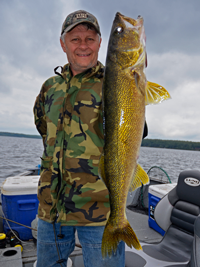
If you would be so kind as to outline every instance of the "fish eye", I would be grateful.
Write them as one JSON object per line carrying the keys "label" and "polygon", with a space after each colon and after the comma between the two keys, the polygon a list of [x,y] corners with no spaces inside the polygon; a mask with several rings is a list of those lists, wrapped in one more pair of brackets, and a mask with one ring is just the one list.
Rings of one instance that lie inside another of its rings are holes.
{"label": "fish eye", "polygon": [[121,27],[117,27],[114,32],[117,34],[119,34],[123,32],[123,28]]}

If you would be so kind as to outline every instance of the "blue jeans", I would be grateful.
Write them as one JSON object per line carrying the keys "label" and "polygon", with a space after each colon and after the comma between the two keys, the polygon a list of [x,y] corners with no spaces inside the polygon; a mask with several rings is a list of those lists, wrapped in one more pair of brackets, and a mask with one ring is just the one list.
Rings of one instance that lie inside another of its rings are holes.
{"label": "blue jeans", "polygon": [[[101,242],[104,229],[104,226],[76,226],[78,227],[70,226],[63,226],[61,227],[60,223],[54,223],[54,225],[39,219],[38,222],[37,245],[37,267],[60,267],[62,266],[57,262],[60,258],[64,260],[62,264],[63,267],[66,267],[68,257],[73,251],[75,247],[75,231],[77,230],[79,240],[82,247],[83,258],[85,267],[125,267],[125,242],[120,242],[116,253],[112,257],[108,257],[103,260],[101,253]],[[58,235],[62,235],[62,239],[59,238]],[[56,236],[57,247],[56,248],[55,237]]]}

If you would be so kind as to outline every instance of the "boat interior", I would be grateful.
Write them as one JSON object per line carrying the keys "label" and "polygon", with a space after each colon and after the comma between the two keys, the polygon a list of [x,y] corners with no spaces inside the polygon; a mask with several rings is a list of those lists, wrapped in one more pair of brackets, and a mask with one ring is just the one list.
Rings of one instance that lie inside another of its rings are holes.
{"label": "boat interior", "polygon": [[160,242],[156,244],[154,243],[141,243],[142,247],[142,251],[137,251],[126,246],[126,267],[147,267],[160,266],[165,267],[169,266],[174,267],[200,267],[200,189],[200,173],[197,169],[191,171],[184,171],[180,173],[177,186],[159,201],[155,209],[154,215],[156,223],[164,230],[166,231],[164,236]]}
{"label": "boat interior", "polygon": [[[142,250],[138,251],[133,248],[126,246],[125,257],[125,267],[165,267],[169,266],[174,267],[200,267],[200,170],[187,170],[180,173],[177,184],[173,186],[167,194],[162,197],[155,207],[154,214],[150,216],[151,211],[149,206],[149,214],[129,209],[126,209],[127,217],[142,246]],[[12,247],[8,246],[0,249],[0,265],[7,267],[29,267],[36,266],[37,254],[36,256],[37,236],[36,231],[32,230],[34,238],[22,243],[23,247],[23,251],[18,247]],[[76,236],[76,248],[70,256],[70,264],[68,261],[68,266],[79,267],[84,267],[81,247],[78,239]],[[152,220],[163,232],[163,234],[155,228],[150,228],[149,220]],[[0,232],[4,231],[3,221],[0,217]],[[37,175],[30,171],[22,175]],[[37,224],[31,227],[37,228]],[[2,214],[0,208],[0,216]]]}

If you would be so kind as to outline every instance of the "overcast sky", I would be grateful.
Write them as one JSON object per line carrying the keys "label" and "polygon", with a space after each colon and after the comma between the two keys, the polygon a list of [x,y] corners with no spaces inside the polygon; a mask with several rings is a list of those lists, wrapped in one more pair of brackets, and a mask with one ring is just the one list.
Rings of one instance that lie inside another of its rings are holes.
{"label": "overcast sky", "polygon": [[196,141],[200,142],[200,29],[200,0],[194,0],[107,0],[30,0],[0,0],[0,131],[4,131],[31,134],[37,134],[34,124],[32,111],[35,99],[44,81],[54,75],[53,69],[57,66],[61,66],[67,63],[67,59],[60,46],[59,38],[62,24],[67,15],[76,10],[84,9],[95,15],[99,22],[102,34],[102,44],[99,54],[99,59],[104,65],[109,35],[115,13],[118,11],[125,15],[136,19],[138,15],[143,16],[147,40],[146,47],[148,55],[148,67],[146,71],[147,79],[160,84],[166,88],[173,98],[155,106],[147,106],[146,115],[149,131],[149,138]]}

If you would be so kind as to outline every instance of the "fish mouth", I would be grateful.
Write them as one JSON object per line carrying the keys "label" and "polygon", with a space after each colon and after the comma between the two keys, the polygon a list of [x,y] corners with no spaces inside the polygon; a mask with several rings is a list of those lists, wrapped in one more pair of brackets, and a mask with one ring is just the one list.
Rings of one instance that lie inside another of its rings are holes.
{"label": "fish mouth", "polygon": [[[134,30],[139,33],[140,39],[141,47],[143,47],[142,53],[139,56],[137,60],[138,61],[132,64],[134,65],[130,66],[131,71],[132,70],[142,65],[143,65],[146,59],[146,48],[145,50],[146,44],[146,37],[143,24],[144,22],[143,17],[139,15],[136,20],[132,18],[128,17],[124,15],[117,11],[115,19],[117,24],[124,25],[125,28],[130,28]],[[134,47],[132,48],[127,49],[129,50],[125,50],[122,52],[133,52],[139,49]]]}
{"label": "fish mouth", "polygon": [[115,18],[117,20],[123,21],[125,25],[125,26],[130,27],[135,27],[137,30],[137,27],[141,27],[143,24],[143,17],[139,15],[138,16],[136,20],[132,18],[128,17],[124,15],[119,12],[117,12]]}

